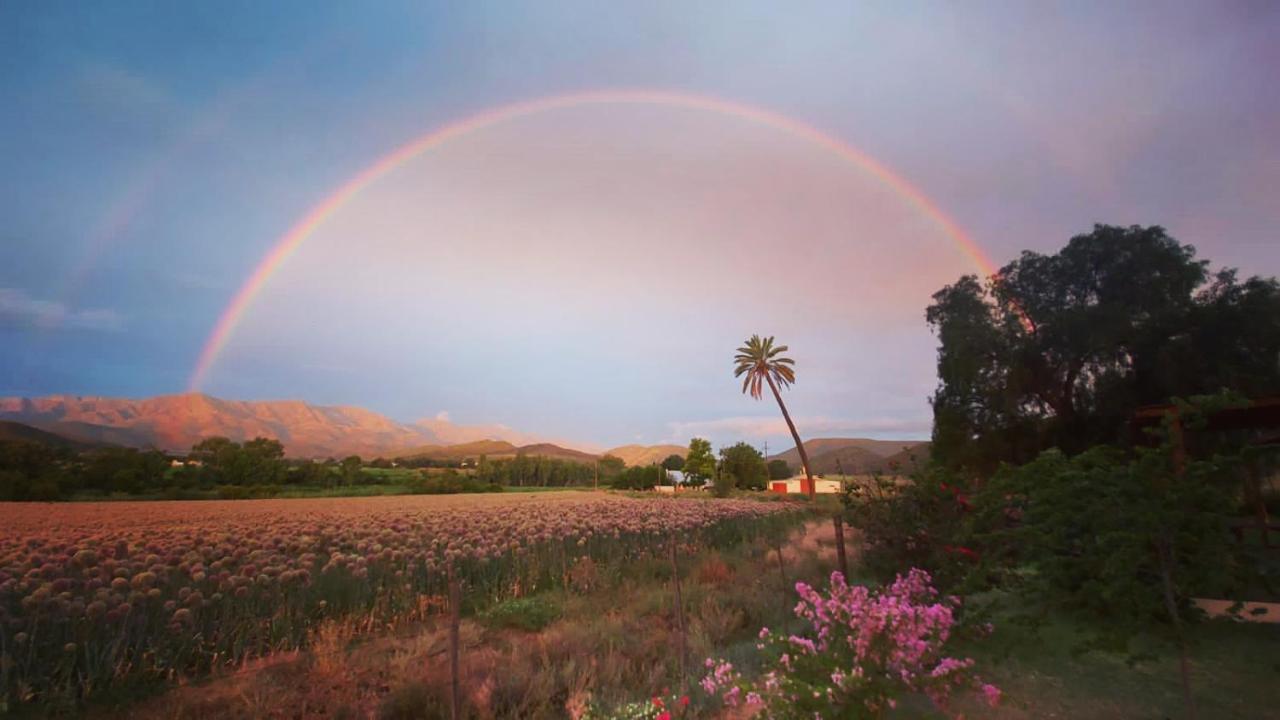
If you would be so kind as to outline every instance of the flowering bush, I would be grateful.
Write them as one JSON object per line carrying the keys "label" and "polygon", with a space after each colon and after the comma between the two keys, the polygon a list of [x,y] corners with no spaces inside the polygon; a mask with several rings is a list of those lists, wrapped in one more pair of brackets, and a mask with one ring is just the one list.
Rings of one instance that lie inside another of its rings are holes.
{"label": "flowering bush", "polygon": [[756,683],[745,680],[730,662],[707,659],[708,674],[701,682],[703,689],[730,705],[744,704],[762,706],[765,717],[874,717],[895,706],[899,695],[922,691],[943,709],[954,690],[976,688],[992,706],[999,701],[1000,691],[972,674],[973,660],[950,657],[944,653],[955,622],[953,613],[954,599],[939,600],[928,573],[914,568],[877,593],[860,586],[848,586],[840,572],[832,572],[829,592],[825,596],[804,583],[795,584],[801,599],[794,611],[811,625],[803,635],[780,635],[763,627],[756,647],[767,654],[766,670]]}

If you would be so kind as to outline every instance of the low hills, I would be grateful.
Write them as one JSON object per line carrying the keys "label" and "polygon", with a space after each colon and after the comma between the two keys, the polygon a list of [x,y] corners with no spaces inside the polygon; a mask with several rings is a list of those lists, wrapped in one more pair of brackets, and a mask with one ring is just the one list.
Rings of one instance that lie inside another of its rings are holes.
{"label": "low hills", "polygon": [[[157,449],[181,454],[206,437],[221,436],[240,442],[261,436],[281,441],[288,457],[316,458],[358,455],[364,458],[422,458],[445,461],[467,459],[536,456],[592,464],[606,453],[620,458],[630,467],[659,463],[673,454],[685,457],[688,448],[672,444],[618,446],[600,454],[574,449],[499,425],[466,426],[450,422],[446,415],[406,424],[360,407],[314,405],[298,400],[268,401],[225,400],[197,392],[140,399],[63,395],[0,398],[0,439],[23,439],[79,449],[107,445]],[[884,472],[896,463],[908,469],[927,454],[928,442],[879,440],[864,438],[817,438],[805,443],[816,474]],[[793,447],[770,458],[786,460],[796,472],[800,467],[798,454]]]}
{"label": "low hills", "polygon": [[[879,472],[910,472],[927,458],[930,444],[926,441],[900,440],[880,440],[865,438],[820,438],[807,441],[803,444],[809,456],[812,472],[819,474],[863,474]],[[796,473],[800,472],[801,466],[798,451],[793,447],[786,451],[770,456],[769,460],[780,459],[786,461]]]}
{"label": "low hills", "polygon": [[77,451],[87,450],[102,446],[102,444],[82,441],[13,421],[0,421],[0,442],[24,442],[58,448],[64,448]]}
{"label": "low hills", "polygon": [[677,455],[683,458],[688,455],[688,447],[671,444],[664,444],[649,446],[632,444],[609,449],[604,454],[620,458],[629,466],[645,466],[660,463],[672,454]]}

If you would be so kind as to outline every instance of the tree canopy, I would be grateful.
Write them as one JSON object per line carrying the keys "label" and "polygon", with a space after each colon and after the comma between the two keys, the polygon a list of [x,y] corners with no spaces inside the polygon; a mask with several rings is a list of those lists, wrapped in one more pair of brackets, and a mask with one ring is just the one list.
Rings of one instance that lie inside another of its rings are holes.
{"label": "tree canopy", "polygon": [[934,416],[933,453],[947,466],[988,473],[1002,461],[1027,462],[1050,446],[1073,454],[1096,444],[1123,442],[1126,422],[1138,406],[1168,402],[1173,397],[1215,393],[1224,387],[1251,396],[1280,393],[1280,287],[1274,279],[1250,278],[1241,282],[1229,268],[1210,275],[1208,260],[1197,260],[1195,248],[1172,239],[1162,227],[1119,227],[1098,225],[1088,234],[1076,236],[1057,254],[1047,255],[1027,251],[983,283],[969,275],[936,293],[925,317],[940,340],[937,361],[939,385],[932,398]]}
{"label": "tree canopy", "polygon": [[720,450],[720,476],[732,479],[732,485],[743,489],[761,490],[765,489],[768,473],[763,455],[754,447],[744,442],[740,442]]}
{"label": "tree canopy", "polygon": [[715,475],[716,463],[709,440],[701,438],[691,438],[689,446],[689,450],[685,460],[684,469],[685,483],[695,485],[703,485]]}

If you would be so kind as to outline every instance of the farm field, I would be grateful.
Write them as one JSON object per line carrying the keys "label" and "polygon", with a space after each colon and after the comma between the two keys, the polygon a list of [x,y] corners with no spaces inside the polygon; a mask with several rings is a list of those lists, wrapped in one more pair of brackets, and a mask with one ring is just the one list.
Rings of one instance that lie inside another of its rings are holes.
{"label": "farm field", "polygon": [[[464,715],[476,718],[570,717],[579,718],[642,717],[634,709],[652,697],[679,698],[678,630],[673,619],[673,574],[667,558],[649,555],[614,567],[583,564],[566,583],[466,614],[461,626]],[[448,718],[448,629],[439,617],[366,632],[352,619],[319,623],[305,652],[278,652],[202,682],[180,685],[152,698],[94,708],[92,718],[368,717],[389,718]],[[1032,636],[1007,617],[998,619],[994,636],[960,647],[1005,694],[1000,706],[992,709],[971,696],[957,697],[950,716],[1020,720],[1039,718],[1160,718],[1180,716],[1175,660],[1167,654],[1132,667],[1119,655],[1072,652],[1075,641],[1087,628],[1059,619]],[[795,581],[819,584],[836,565],[832,526],[811,516],[801,525],[791,525],[786,538],[764,536],[732,546],[682,554],[679,563],[691,669],[685,718],[730,718],[697,687],[701,657],[728,656],[750,673],[757,628],[800,631],[792,611]],[[1277,627],[1240,627],[1226,622],[1197,627],[1195,680],[1203,718],[1274,718],[1271,680],[1279,664]],[[939,720],[947,717],[922,696],[908,696],[888,718]],[[870,583],[854,566],[854,580]]]}
{"label": "farm field", "polygon": [[464,608],[470,611],[566,585],[582,564],[604,568],[666,555],[668,550],[727,547],[778,531],[797,520],[793,505],[742,500],[710,502],[640,499],[586,492],[243,501],[74,503],[54,506],[0,504],[0,648],[6,656],[2,702],[5,707],[69,708],[116,690],[236,668],[249,660],[305,647],[325,623],[342,622],[368,630],[439,615],[450,576],[465,586]]}

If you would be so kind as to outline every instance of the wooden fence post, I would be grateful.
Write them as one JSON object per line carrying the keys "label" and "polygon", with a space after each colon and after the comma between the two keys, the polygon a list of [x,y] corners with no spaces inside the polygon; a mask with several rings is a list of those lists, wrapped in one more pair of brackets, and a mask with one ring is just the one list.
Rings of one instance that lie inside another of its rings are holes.
{"label": "wooden fence post", "polygon": [[844,531],[843,515],[838,511],[833,517],[836,547],[839,569],[846,582],[848,581],[848,570]]}
{"label": "wooden fence post", "polygon": [[676,622],[678,637],[678,666],[680,678],[680,687],[682,696],[686,691],[686,662],[687,650],[686,646],[687,640],[679,571],[678,557],[675,540],[673,536],[670,542],[670,554],[673,576]]}
{"label": "wooden fence post", "polygon": [[774,547],[778,563],[781,580],[785,591],[789,583],[786,573],[781,543],[780,541],[776,541]]}
{"label": "wooden fence post", "polygon": [[451,720],[461,720],[460,672],[460,631],[461,599],[460,583],[453,573],[452,565],[449,569],[449,597],[450,611],[449,648],[451,675]]}

